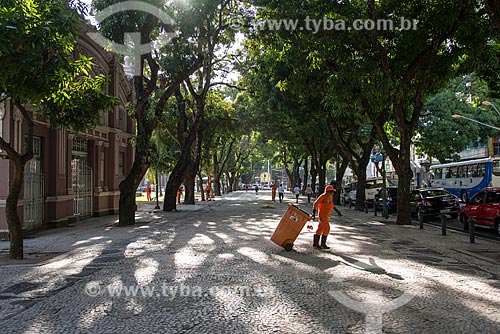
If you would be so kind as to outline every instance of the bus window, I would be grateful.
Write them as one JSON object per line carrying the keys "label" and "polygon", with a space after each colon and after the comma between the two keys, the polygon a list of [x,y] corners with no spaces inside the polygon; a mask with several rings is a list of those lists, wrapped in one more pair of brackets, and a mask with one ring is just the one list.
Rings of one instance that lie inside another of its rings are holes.
{"label": "bus window", "polygon": [[493,174],[497,176],[500,176],[500,160],[494,160],[493,163]]}
{"label": "bus window", "polygon": [[472,177],[478,177],[477,164],[473,164],[475,165],[471,165],[472,173]]}
{"label": "bus window", "polygon": [[458,176],[458,167],[454,166],[455,167],[450,167],[448,168],[446,178],[457,178]]}
{"label": "bus window", "polygon": [[442,179],[443,174],[443,170],[440,168],[436,168],[434,171],[434,178],[437,179]]}
{"label": "bus window", "polygon": [[476,165],[469,165],[467,169],[466,177],[469,178],[473,177],[474,171]]}
{"label": "bus window", "polygon": [[479,165],[478,163],[478,177],[484,177],[485,175],[485,165],[484,163],[480,163]]}
{"label": "bus window", "polygon": [[467,173],[467,166],[458,166],[457,169],[457,177],[460,178],[465,178]]}

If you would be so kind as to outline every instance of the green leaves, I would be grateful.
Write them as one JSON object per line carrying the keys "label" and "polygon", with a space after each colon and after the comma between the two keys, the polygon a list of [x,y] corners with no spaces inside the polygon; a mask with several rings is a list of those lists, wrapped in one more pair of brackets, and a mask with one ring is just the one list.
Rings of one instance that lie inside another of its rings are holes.
{"label": "green leaves", "polygon": [[496,125],[500,123],[500,117],[493,108],[483,105],[482,101],[486,100],[489,94],[487,84],[475,75],[467,75],[450,81],[447,86],[427,101],[424,106],[418,129],[419,135],[416,136],[416,142],[419,153],[427,154],[431,157],[435,157],[442,162],[456,158],[456,153],[463,150],[472,143],[485,142],[489,136],[498,136],[499,132],[463,118],[455,119],[451,115],[458,114],[489,125]]}
{"label": "green leaves", "polygon": [[55,126],[68,126],[78,131],[96,125],[99,120],[99,111],[110,110],[118,101],[105,93],[107,80],[102,76],[90,76],[92,65],[91,58],[73,53],[82,20],[74,9],[68,7],[68,2],[61,0],[4,0],[0,6],[0,64],[0,88],[12,100],[21,104],[31,103],[47,119]]}

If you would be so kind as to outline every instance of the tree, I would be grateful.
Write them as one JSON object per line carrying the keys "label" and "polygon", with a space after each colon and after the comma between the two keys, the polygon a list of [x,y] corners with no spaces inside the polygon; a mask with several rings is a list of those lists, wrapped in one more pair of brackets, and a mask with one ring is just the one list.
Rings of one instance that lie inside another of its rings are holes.
{"label": "tree", "polygon": [[[351,83],[350,88],[339,86],[331,87],[336,92],[344,90],[345,94],[350,94],[357,89],[361,104],[375,127],[385,150],[392,162],[398,174],[398,224],[406,224],[410,222],[409,206],[410,184],[413,174],[410,167],[410,149],[426,97],[432,95],[451,77],[466,52],[471,48],[481,53],[482,47],[491,36],[489,24],[479,13],[473,1],[414,1],[402,3],[395,1],[379,2],[369,0],[349,9],[345,15],[351,12],[358,18],[369,19],[374,22],[389,15],[420,20],[416,30],[389,29],[385,30],[347,31],[342,42],[349,46],[348,58],[356,61],[339,69],[338,73],[344,78],[343,82]],[[387,121],[393,122],[399,142],[397,147],[391,144],[391,137],[385,129]],[[340,53],[335,58],[339,60]]]}
{"label": "tree", "polygon": [[75,131],[93,127],[98,124],[100,110],[109,110],[117,103],[116,99],[110,97],[105,94],[106,78],[100,75],[92,77],[88,75],[92,67],[91,59],[74,53],[74,47],[83,21],[76,11],[68,6],[68,2],[61,0],[5,0],[0,6],[0,63],[0,89],[4,99],[8,99],[21,113],[27,128],[24,148],[17,152],[12,144],[0,137],[0,147],[5,153],[5,158],[11,160],[14,166],[14,177],[10,182],[9,193],[6,203],[6,215],[10,236],[10,258],[23,259],[23,245],[22,224],[17,212],[17,206],[24,179],[24,167],[33,156],[33,113],[39,113],[54,126],[70,127]]}
{"label": "tree", "polygon": [[[194,23],[194,37],[185,42],[203,54],[202,66],[191,76],[184,79],[184,86],[194,101],[192,120],[189,128],[186,127],[187,123],[183,123],[184,143],[181,152],[181,156],[171,173],[166,186],[163,210],[168,211],[176,210],[175,192],[180,184],[184,181],[185,191],[185,203],[195,204],[194,191],[195,178],[199,170],[201,159],[201,151],[203,140],[203,125],[205,117],[205,108],[209,91],[215,86],[221,83],[213,81],[218,72],[224,71],[230,53],[229,49],[235,38],[235,32],[230,27],[230,17],[239,10],[238,2],[233,0],[213,0],[211,1],[192,1],[186,6],[191,8],[191,12],[196,14],[198,18]],[[181,104],[185,94],[180,90],[176,90],[176,97]],[[186,19],[190,16],[186,15]]]}
{"label": "tree", "polygon": [[[133,78],[136,99],[133,114],[136,121],[137,133],[135,140],[136,147],[134,161],[129,173],[120,184],[119,219],[119,226],[125,226],[135,224],[135,191],[151,164],[152,149],[156,147],[151,145],[151,139],[168,101],[178,90],[183,81],[203,65],[203,59],[202,50],[193,49],[188,42],[194,33],[191,20],[178,20],[179,25],[174,27],[162,22],[158,22],[158,18],[148,13],[135,11],[125,11],[113,15],[100,23],[100,32],[116,43],[124,43],[125,33],[140,32],[141,43],[151,43],[156,37],[163,36],[167,33],[175,35],[168,44],[157,50],[142,55],[137,59],[139,71]],[[158,8],[171,15],[185,9],[182,4],[166,7],[163,0],[151,0],[145,2]],[[93,0],[93,10],[101,11],[114,4],[126,1],[106,0]],[[196,20],[199,16],[192,12],[192,18]]]}
{"label": "tree", "polygon": [[448,160],[456,160],[460,158],[457,153],[462,151],[469,145],[480,140],[487,140],[488,136],[499,135],[496,131],[467,120],[451,118],[456,113],[487,124],[494,125],[499,123],[500,118],[493,108],[485,109],[481,102],[487,99],[489,92],[486,83],[473,74],[452,79],[445,88],[426,101],[419,123],[418,132],[415,141],[417,152],[436,158],[443,164]]}

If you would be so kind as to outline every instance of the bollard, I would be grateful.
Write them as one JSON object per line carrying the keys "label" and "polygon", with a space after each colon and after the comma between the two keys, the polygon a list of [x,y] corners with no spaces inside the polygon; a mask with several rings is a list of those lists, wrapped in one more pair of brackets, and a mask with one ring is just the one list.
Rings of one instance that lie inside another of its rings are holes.
{"label": "bollard", "polygon": [[374,204],[374,216],[377,216],[377,207],[375,201],[374,202],[373,206]]}
{"label": "bollard", "polygon": [[421,211],[417,211],[417,214],[419,222],[419,228],[422,229],[423,229],[424,221],[423,213]]}
{"label": "bollard", "polygon": [[445,213],[449,211],[447,210],[441,210],[441,235],[446,235],[446,215]]}
{"label": "bollard", "polygon": [[475,243],[475,232],[474,234],[475,226],[475,220],[472,218],[470,218],[469,221],[469,229],[470,243]]}
{"label": "bollard", "polygon": [[385,219],[388,219],[389,217],[389,211],[387,206],[384,206],[383,210],[384,212]]}
{"label": "bollard", "polygon": [[365,203],[365,213],[368,213],[368,204],[366,200]]}

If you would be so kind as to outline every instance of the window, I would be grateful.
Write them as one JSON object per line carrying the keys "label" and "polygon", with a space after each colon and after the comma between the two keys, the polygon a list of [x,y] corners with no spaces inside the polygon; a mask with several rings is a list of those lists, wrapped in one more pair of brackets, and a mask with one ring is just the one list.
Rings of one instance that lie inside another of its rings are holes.
{"label": "window", "polygon": [[469,165],[467,169],[466,177],[469,178],[473,177],[474,171],[476,167],[476,165]]}
{"label": "window", "polygon": [[458,173],[457,177],[460,178],[466,178],[467,176],[467,166],[458,166],[457,169],[457,173]]}
{"label": "window", "polygon": [[493,166],[493,174],[497,176],[500,176],[500,160],[494,160],[492,164]]}
{"label": "window", "polygon": [[485,203],[497,203],[497,194],[493,192],[488,192],[486,195],[485,199]]}
{"label": "window", "polygon": [[497,140],[494,140],[493,145],[493,149],[495,157],[496,156],[500,155],[500,142],[497,138]]}
{"label": "window", "polygon": [[446,171],[445,178],[452,178],[451,173],[451,169],[449,166],[446,170],[445,168]]}
{"label": "window", "polygon": [[484,197],[484,193],[479,193],[477,194],[473,197],[472,198],[469,202],[469,204],[478,204],[482,203],[482,201]]}
{"label": "window", "polygon": [[434,170],[435,179],[442,179],[443,173],[443,172],[442,168],[438,168]]}
{"label": "window", "polygon": [[479,163],[481,164],[478,164],[477,176],[480,177],[484,177],[485,175],[485,164],[483,163]]}
{"label": "window", "polygon": [[414,202],[419,201],[420,201],[420,196],[419,192],[413,192],[410,197],[410,201]]}

